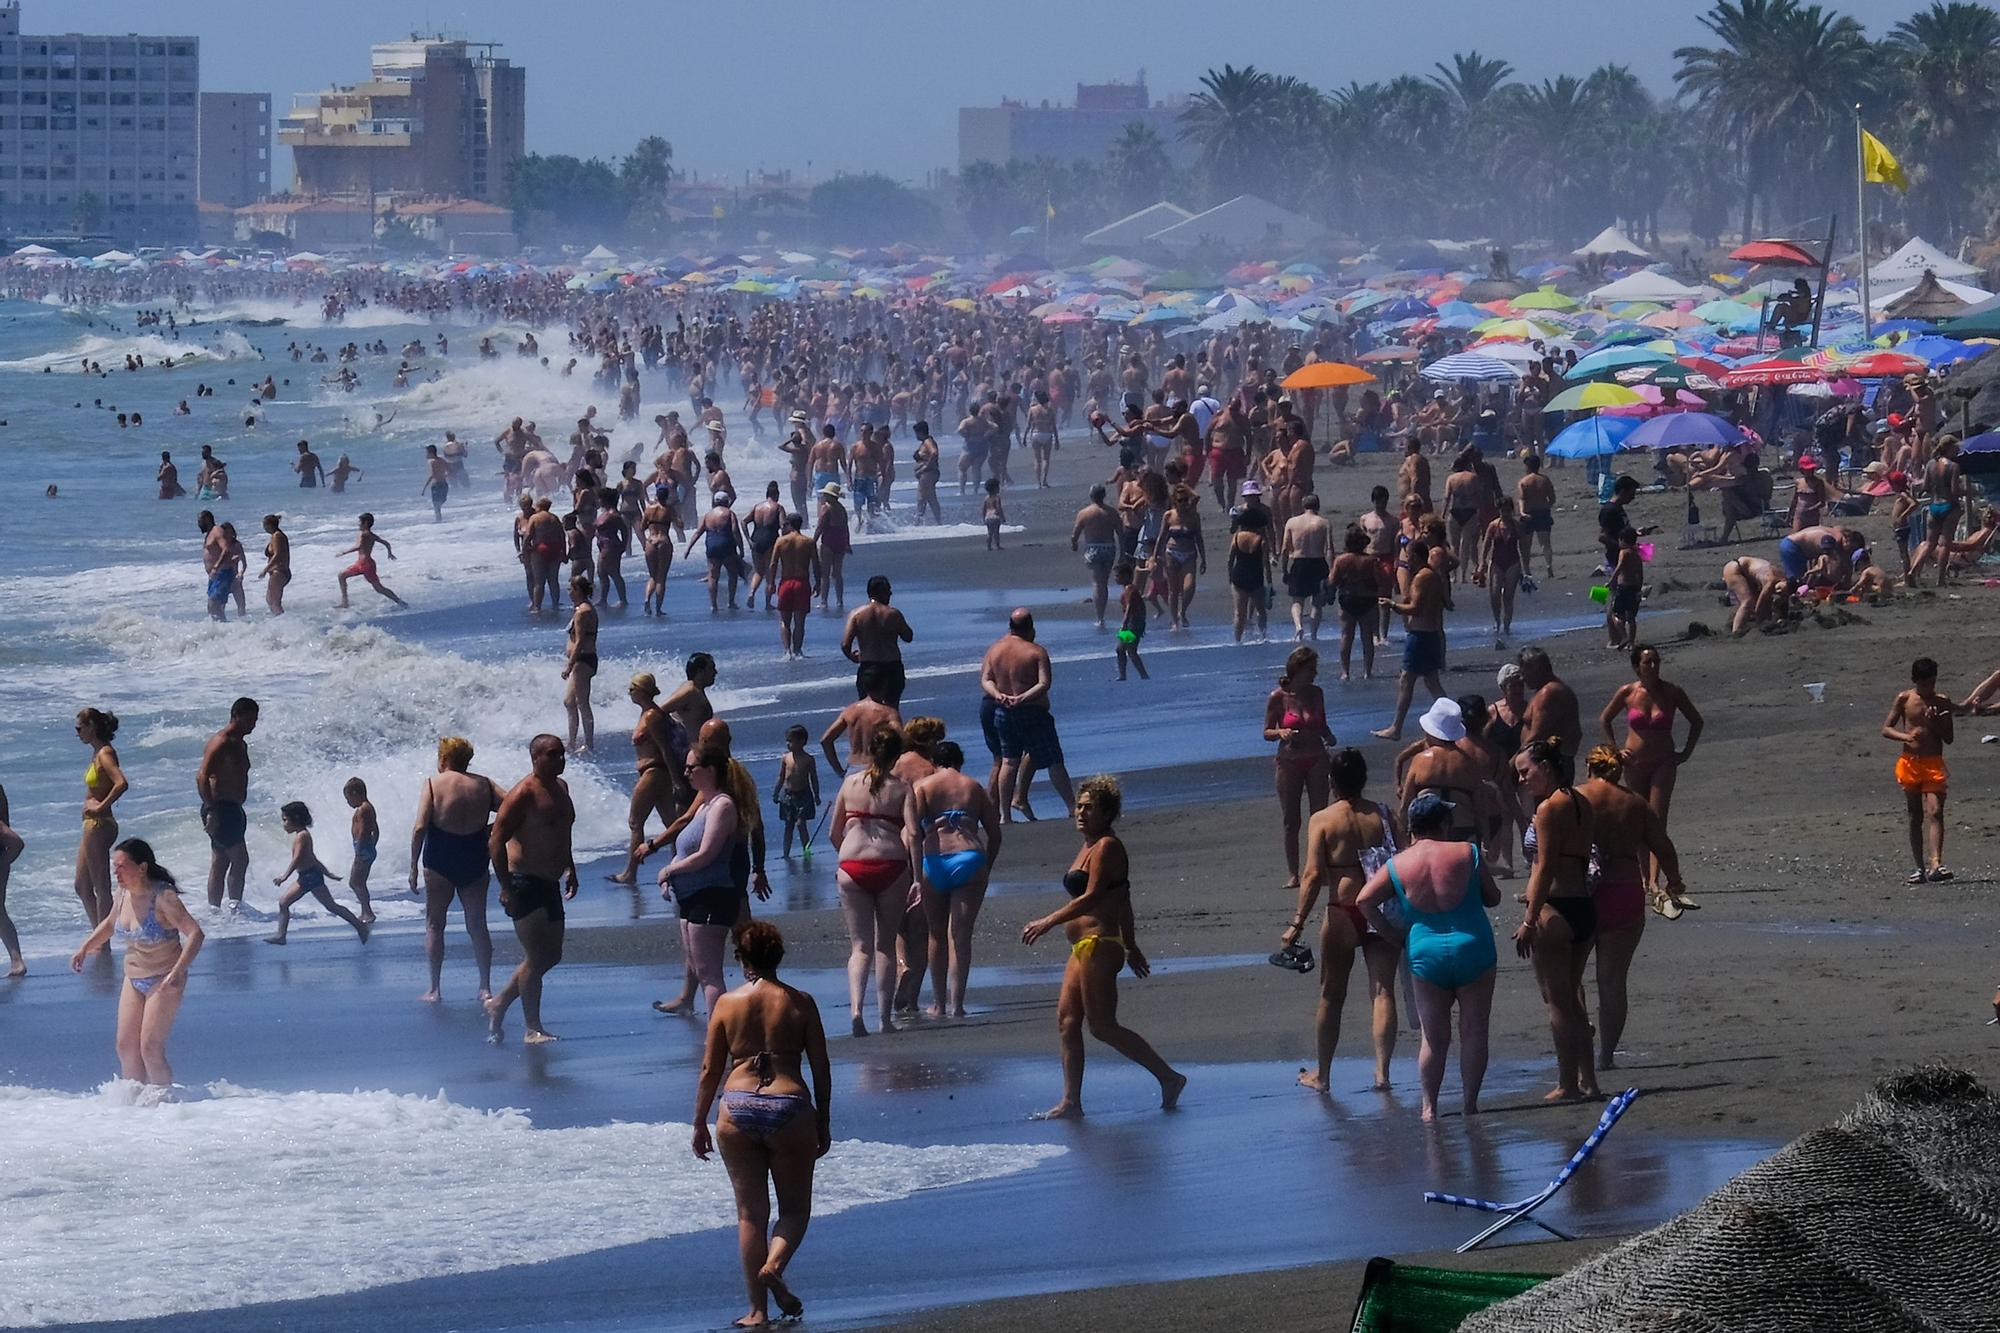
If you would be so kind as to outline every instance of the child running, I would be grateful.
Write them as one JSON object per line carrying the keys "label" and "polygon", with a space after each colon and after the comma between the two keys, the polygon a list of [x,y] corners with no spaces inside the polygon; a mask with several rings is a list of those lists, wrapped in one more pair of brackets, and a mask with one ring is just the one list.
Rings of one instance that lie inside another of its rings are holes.
{"label": "child running", "polygon": [[772,794],[783,828],[783,857],[790,860],[795,830],[803,844],[809,839],[821,800],[816,758],[807,750],[808,732],[802,725],[794,724],[786,730],[787,751],[781,758]]}
{"label": "child running", "polygon": [[377,856],[380,832],[376,809],[368,797],[366,784],[358,776],[349,779],[343,786],[343,795],[353,812],[351,820],[352,860],[348,882],[360,906],[360,921],[365,925],[372,925],[375,919],[368,888],[368,876]]}
{"label": "child running", "polygon": [[1139,578],[1141,572],[1150,569],[1151,562],[1138,567],[1129,561],[1122,561],[1114,568],[1114,577],[1121,590],[1120,599],[1123,617],[1116,639],[1117,680],[1126,681],[1128,660],[1143,681],[1151,679],[1140,656],[1139,646],[1146,633],[1148,606]]}
{"label": "child running", "polygon": [[365,512],[359,515],[359,528],[356,544],[340,553],[342,555],[354,554],[357,558],[353,564],[342,571],[338,577],[341,594],[339,608],[349,608],[347,585],[349,578],[359,576],[378,592],[400,607],[406,607],[407,603],[380,581],[372,551],[378,544],[391,561],[396,559],[390,543],[374,531],[374,517],[372,513]]}
{"label": "child running", "polygon": [[309,894],[329,911],[355,928],[363,944],[369,938],[370,926],[333,900],[326,883],[328,878],[340,879],[316,858],[310,829],[313,821],[308,806],[295,800],[281,807],[281,819],[285,830],[293,836],[291,861],[273,881],[274,885],[282,885],[296,873],[297,884],[279,899],[277,931],[266,942],[279,945],[286,944],[292,905]]}
{"label": "child running", "polygon": [[982,505],[982,513],[987,531],[987,550],[1003,549],[1000,537],[1001,526],[1005,523],[1004,503],[1000,494],[1000,481],[996,478],[989,478],[984,484],[986,495]]}

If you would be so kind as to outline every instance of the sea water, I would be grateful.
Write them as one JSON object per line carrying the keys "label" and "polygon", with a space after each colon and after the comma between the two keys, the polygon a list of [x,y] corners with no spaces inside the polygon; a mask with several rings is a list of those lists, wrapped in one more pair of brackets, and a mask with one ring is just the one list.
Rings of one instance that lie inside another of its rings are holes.
{"label": "sea water", "polygon": [[[361,776],[380,814],[383,852],[370,885],[384,920],[416,919],[419,905],[404,893],[410,815],[442,734],[470,739],[477,769],[507,784],[527,772],[526,743],[537,732],[562,730],[563,615],[530,621],[491,440],[515,414],[532,419],[559,454],[576,419],[595,404],[618,458],[656,438],[652,415],[689,404],[663,401],[664,377],[648,373],[641,421],[615,421],[615,394],[512,353],[518,329],[425,324],[373,307],[327,327],[312,307],[249,301],[197,312],[178,337],[134,326],[133,310],[0,301],[0,482],[10,560],[0,578],[0,778],[27,850],[14,869],[7,904],[31,952],[69,951],[86,928],[72,885],[87,751],[73,736],[74,712],[96,706],[121,717],[116,744],[132,788],[117,806],[121,835],[146,838],[198,906],[210,857],[193,783],[202,748],[240,694],[260,701],[248,806],[251,865],[243,917],[210,922],[211,934],[266,931],[288,849],[277,808],[298,799],[314,811],[317,854],[340,875],[350,868],[344,781]],[[689,652],[721,649],[696,560],[676,559],[666,621],[606,613],[596,716],[616,758],[569,765],[579,859],[621,849],[625,839],[624,759],[615,734],[637,717],[621,686],[634,671],[652,671],[671,689]],[[780,691],[847,672],[826,640],[837,624],[815,624],[816,645],[835,665],[803,671],[782,664],[773,624],[738,625],[714,700],[722,713],[778,702]],[[248,618],[218,625],[207,617],[196,515],[203,507],[234,523],[249,560]],[[397,557],[378,560],[382,578],[412,605],[403,612],[354,579],[351,611],[336,610],[336,577],[365,508]],[[731,402],[729,458],[743,508],[785,471],[773,428],[758,442]],[[438,524],[423,492],[423,445],[441,443],[447,429],[469,442],[470,487],[457,486]],[[261,518],[282,514],[295,573],[282,619],[263,611]],[[328,347],[380,338],[392,353],[355,362],[363,384],[351,394],[326,381],[340,365],[291,361],[290,343]],[[342,453],[363,471],[343,495],[299,488],[289,466],[304,438],[329,468]],[[230,465],[231,499],[204,503],[192,495],[203,443]],[[859,544],[976,534],[976,500],[944,527],[856,535]],[[161,450],[171,450],[189,497],[163,503],[153,479]],[[432,348],[404,390],[391,387],[400,348],[414,337]],[[274,374],[279,395],[244,426],[255,383]],[[554,368],[569,358],[560,329],[538,332]],[[643,596],[643,559],[623,563],[633,603]],[[476,343],[490,331],[504,356],[480,361]],[[116,414],[137,412],[144,426],[120,429]],[[127,353],[144,356],[146,369],[123,370]],[[451,354],[437,357],[432,339],[444,331]],[[86,357],[104,367],[100,377],[79,372]]]}
{"label": "sea water", "polygon": [[[0,1086],[0,1111],[10,1138],[35,1150],[13,1156],[0,1186],[0,1210],[10,1219],[8,1243],[0,1248],[0,1326],[49,1325],[197,1311],[352,1292],[401,1282],[537,1262],[729,1225],[734,1220],[733,1192],[719,1160],[693,1157],[686,1121],[540,1129],[520,1110],[473,1110],[447,1100],[377,1092],[276,1094],[218,1083],[184,1101],[158,1101],[153,1090],[120,1079],[83,1096]],[[1064,1154],[1061,1146],[1014,1143],[916,1147],[842,1140],[815,1167],[814,1211],[819,1218],[918,1192],[1012,1175]]]}

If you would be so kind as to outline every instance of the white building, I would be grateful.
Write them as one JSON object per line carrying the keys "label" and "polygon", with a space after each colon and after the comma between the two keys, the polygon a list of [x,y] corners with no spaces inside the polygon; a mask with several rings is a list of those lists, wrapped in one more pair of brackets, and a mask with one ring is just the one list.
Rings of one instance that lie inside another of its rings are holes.
{"label": "white building", "polygon": [[10,235],[104,231],[124,240],[183,241],[196,235],[199,149],[199,40],[193,36],[23,35],[19,0],[8,0],[0,5],[0,231]]}

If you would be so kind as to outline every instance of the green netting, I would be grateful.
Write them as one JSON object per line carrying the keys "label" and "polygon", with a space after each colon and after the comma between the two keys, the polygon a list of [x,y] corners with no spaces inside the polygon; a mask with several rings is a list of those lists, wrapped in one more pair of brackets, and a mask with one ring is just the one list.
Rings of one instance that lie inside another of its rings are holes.
{"label": "green netting", "polygon": [[1368,1266],[1351,1333],[1454,1333],[1467,1316],[1549,1280],[1543,1275],[1494,1272],[1470,1272],[1397,1264],[1379,1257]]}

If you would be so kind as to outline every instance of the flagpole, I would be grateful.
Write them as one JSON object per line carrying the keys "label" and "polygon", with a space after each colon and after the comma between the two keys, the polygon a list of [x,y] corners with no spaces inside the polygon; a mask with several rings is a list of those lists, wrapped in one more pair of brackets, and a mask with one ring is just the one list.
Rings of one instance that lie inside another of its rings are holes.
{"label": "flagpole", "polygon": [[1856,103],[1855,110],[1857,165],[1856,187],[1857,191],[1857,207],[1856,220],[1859,243],[1859,260],[1861,271],[1861,294],[1864,316],[1864,338],[1872,338],[1872,308],[1868,266],[1865,199],[1866,154],[1860,104]]}

